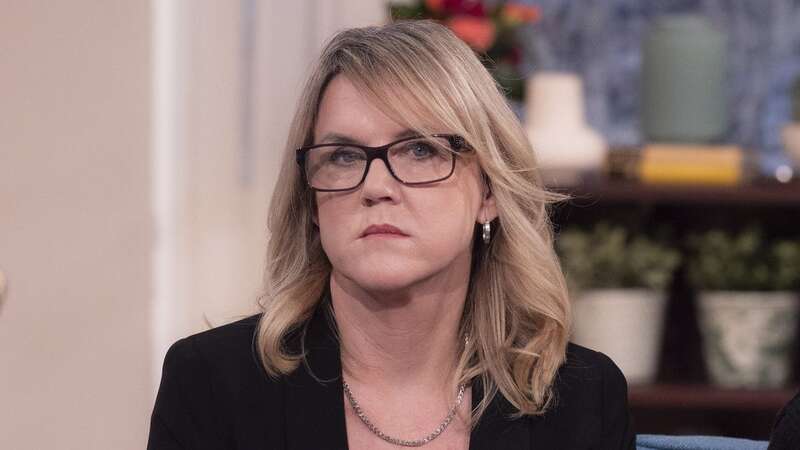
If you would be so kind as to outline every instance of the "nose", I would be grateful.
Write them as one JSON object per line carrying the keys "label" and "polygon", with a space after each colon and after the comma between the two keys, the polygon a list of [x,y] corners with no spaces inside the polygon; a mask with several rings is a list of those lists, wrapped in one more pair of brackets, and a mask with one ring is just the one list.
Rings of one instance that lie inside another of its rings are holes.
{"label": "nose", "polygon": [[375,159],[369,165],[366,176],[360,190],[361,199],[364,205],[369,206],[382,201],[394,202],[397,200],[398,186],[399,182],[394,178],[385,163],[379,159]]}

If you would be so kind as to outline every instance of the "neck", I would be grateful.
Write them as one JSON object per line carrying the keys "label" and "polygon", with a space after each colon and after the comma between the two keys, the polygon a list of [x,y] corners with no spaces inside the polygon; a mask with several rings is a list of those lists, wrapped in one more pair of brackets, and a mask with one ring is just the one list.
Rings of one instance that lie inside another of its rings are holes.
{"label": "neck", "polygon": [[331,277],[331,296],[341,341],[343,373],[348,380],[371,385],[391,385],[395,387],[410,387],[450,391],[454,381],[452,377],[457,363],[459,346],[458,327],[462,314],[467,292],[467,279],[428,281],[425,286],[419,286],[399,292],[369,292],[360,288],[341,274],[334,271]]}

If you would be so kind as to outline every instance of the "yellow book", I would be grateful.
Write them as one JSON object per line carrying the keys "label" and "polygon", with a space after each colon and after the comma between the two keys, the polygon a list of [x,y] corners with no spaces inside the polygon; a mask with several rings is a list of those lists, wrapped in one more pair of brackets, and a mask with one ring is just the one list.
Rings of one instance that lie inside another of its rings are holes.
{"label": "yellow book", "polygon": [[641,160],[649,162],[675,162],[705,164],[732,164],[741,165],[744,159],[744,154],[741,148],[736,146],[681,145],[669,144],[651,144],[646,146],[643,150]]}
{"label": "yellow book", "polygon": [[674,163],[655,163],[645,162],[640,164],[638,173],[641,181],[645,183],[660,184],[702,184],[707,185],[730,186],[739,184],[742,180],[743,173],[741,165],[722,164],[718,165]]}

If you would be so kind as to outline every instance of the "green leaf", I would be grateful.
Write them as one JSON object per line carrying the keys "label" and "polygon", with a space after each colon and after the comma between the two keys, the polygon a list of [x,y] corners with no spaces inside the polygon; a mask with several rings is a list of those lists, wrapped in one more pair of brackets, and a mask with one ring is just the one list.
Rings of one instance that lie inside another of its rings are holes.
{"label": "green leaf", "polygon": [[706,290],[743,290],[747,291],[762,290],[768,291],[783,290],[794,290],[800,288],[800,242],[792,240],[767,240],[760,228],[752,226],[738,233],[715,230],[693,235],[689,239],[692,255],[689,265],[689,276],[696,288]]}
{"label": "green leaf", "polygon": [[633,236],[622,226],[601,223],[589,230],[571,228],[560,233],[556,242],[556,249],[559,255],[563,269],[570,285],[579,289],[602,288],[646,288],[662,290],[671,282],[674,271],[680,261],[680,252],[661,241],[641,235]]}

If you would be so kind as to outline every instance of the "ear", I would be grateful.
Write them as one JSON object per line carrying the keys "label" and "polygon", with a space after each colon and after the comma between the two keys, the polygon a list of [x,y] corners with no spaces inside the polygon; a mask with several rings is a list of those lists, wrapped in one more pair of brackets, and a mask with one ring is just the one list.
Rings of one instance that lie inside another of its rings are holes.
{"label": "ear", "polygon": [[495,198],[492,192],[491,186],[486,179],[483,184],[483,192],[481,206],[478,215],[478,219],[481,224],[492,221],[498,216]]}

